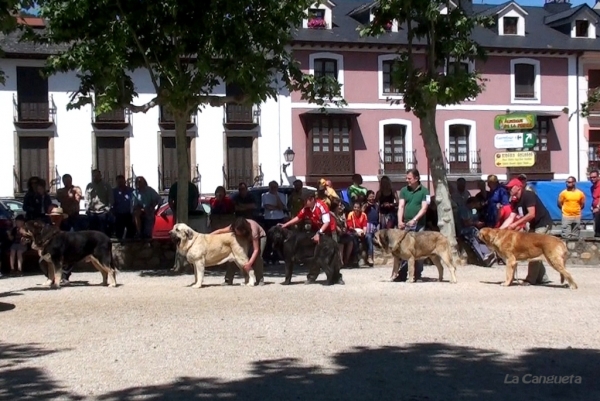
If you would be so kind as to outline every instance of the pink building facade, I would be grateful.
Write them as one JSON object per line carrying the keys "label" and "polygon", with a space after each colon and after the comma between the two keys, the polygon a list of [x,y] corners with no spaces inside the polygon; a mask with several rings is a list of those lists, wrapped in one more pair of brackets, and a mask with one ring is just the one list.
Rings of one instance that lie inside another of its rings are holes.
{"label": "pink building facade", "polygon": [[[571,175],[585,180],[588,164],[582,157],[588,149],[583,123],[577,112],[581,102],[579,80],[581,52],[566,49],[549,51],[541,48],[490,48],[487,60],[461,63],[461,67],[478,71],[486,81],[484,91],[475,98],[466,100],[460,104],[438,107],[436,126],[450,181],[464,177],[473,189],[477,182],[492,173],[504,180],[519,174],[526,174],[530,180],[563,180]],[[328,107],[326,114],[321,113],[318,106],[303,101],[298,93],[292,93],[292,147],[295,153],[292,175],[313,185],[320,177],[327,177],[340,187],[350,184],[352,174],[361,174],[367,187],[376,190],[380,176],[387,175],[399,186],[404,184],[406,169],[417,168],[424,182],[429,181],[429,169],[417,117],[403,109],[400,93],[395,93],[390,81],[389,67],[398,46],[384,43],[366,44],[356,39],[340,42],[344,34],[344,20],[339,17],[331,27],[328,41],[324,31],[312,34],[310,27],[299,33],[294,55],[306,73],[334,74],[342,85],[342,96],[349,105],[342,108]],[[495,154],[507,150],[495,148],[494,137],[501,131],[494,129],[494,117],[509,113],[524,113],[535,115],[537,142],[531,150],[535,152],[535,164],[530,167],[501,168],[495,165]],[[526,24],[533,25],[532,18],[551,13],[543,7],[527,7],[525,11],[515,4],[512,10],[495,10],[506,19],[511,15],[522,15]],[[335,5],[327,1],[326,6],[350,19],[354,12],[349,5]],[[389,98],[400,100],[400,105],[391,105]],[[343,31],[335,35],[336,29]]]}

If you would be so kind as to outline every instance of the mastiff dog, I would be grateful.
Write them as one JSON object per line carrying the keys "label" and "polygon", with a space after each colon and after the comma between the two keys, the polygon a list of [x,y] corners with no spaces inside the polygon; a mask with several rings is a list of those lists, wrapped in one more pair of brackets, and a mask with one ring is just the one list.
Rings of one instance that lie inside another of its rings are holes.
{"label": "mastiff dog", "polygon": [[[45,284],[60,287],[63,265],[70,265],[80,262],[91,263],[102,275],[102,284],[112,287],[117,287],[116,275],[117,271],[114,262],[110,238],[102,232],[94,231],[62,232],[58,227],[37,220],[26,222],[21,234],[31,241],[32,249],[37,251],[41,259],[47,263],[48,271],[48,280]],[[110,284],[108,279],[110,276]]]}
{"label": "mastiff dog", "polygon": [[479,239],[486,243],[489,248],[497,253],[500,257],[504,259],[506,264],[506,276],[502,286],[510,286],[514,280],[516,270],[518,261],[545,261],[551,265],[560,275],[562,285],[566,279],[571,290],[578,288],[571,274],[567,271],[565,266],[568,254],[568,250],[565,243],[559,238],[555,236],[530,232],[523,232],[501,229],[484,228],[479,231]]}
{"label": "mastiff dog", "polygon": [[249,260],[247,255],[250,244],[240,240],[232,233],[228,233],[212,235],[198,233],[184,223],[177,223],[170,232],[170,236],[176,245],[178,253],[194,266],[195,281],[192,285],[193,288],[201,288],[203,283],[205,268],[220,265],[229,262],[233,262],[238,266],[244,277],[248,276],[250,281],[245,284],[253,287],[256,283],[256,277],[253,270],[247,273],[244,271],[243,267]]}
{"label": "mastiff dog", "polygon": [[326,235],[322,235],[318,245],[312,240],[313,234],[309,232],[301,230],[290,230],[279,226],[275,226],[270,229],[267,234],[273,245],[273,249],[278,252],[285,263],[285,279],[281,285],[290,285],[295,264],[303,264],[309,266],[309,270],[305,284],[314,284],[321,270],[325,273],[327,278],[326,285],[340,284],[344,284],[340,270],[342,266],[338,245],[334,239]]}
{"label": "mastiff dog", "polygon": [[408,282],[415,283],[415,261],[417,260],[429,258],[438,269],[439,277],[439,282],[443,281],[443,268],[442,261],[446,264],[450,271],[451,277],[450,283],[457,283],[456,272],[456,267],[452,259],[450,244],[445,236],[438,232],[431,231],[413,232],[397,229],[383,229],[376,232],[374,236],[374,244],[383,250],[391,253],[394,259],[394,265],[391,280],[393,281],[398,277],[400,265],[400,260],[406,260],[408,263]]}

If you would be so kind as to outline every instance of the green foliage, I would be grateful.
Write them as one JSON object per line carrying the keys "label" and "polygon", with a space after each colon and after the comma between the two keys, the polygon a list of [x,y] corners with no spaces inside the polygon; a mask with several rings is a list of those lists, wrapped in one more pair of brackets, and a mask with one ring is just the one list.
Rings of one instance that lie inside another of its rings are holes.
{"label": "green foliage", "polygon": [[[104,112],[123,106],[143,112],[156,105],[167,105],[175,114],[186,115],[205,104],[220,105],[228,101],[253,104],[275,97],[283,86],[302,92],[303,98],[318,104],[333,103],[339,104],[340,85],[329,79],[319,79],[303,74],[298,63],[292,58],[290,45],[293,26],[300,25],[312,0],[252,0],[244,1],[216,0],[166,0],[156,1],[122,0],[47,0],[40,6],[40,15],[50,21],[50,27],[40,34],[30,30],[28,37],[40,43],[68,45],[68,50],[50,58],[47,73],[77,71],[82,84],[71,99],[71,107],[78,108],[93,101],[98,112]],[[133,106],[138,95],[132,77],[132,70],[147,70],[157,96],[148,104]],[[238,85],[241,93],[233,99],[211,95],[222,80]]]}
{"label": "green foliage", "polygon": [[[398,20],[399,35],[406,36],[406,43],[399,44],[398,56],[393,65],[392,78],[394,86],[403,93],[403,99],[393,101],[404,104],[407,111],[412,111],[418,117],[424,116],[426,110],[434,109],[438,105],[450,105],[460,103],[466,99],[475,97],[485,89],[485,80],[476,71],[468,72],[460,68],[459,62],[472,62],[476,60],[485,60],[486,55],[484,49],[471,39],[471,34],[474,29],[483,29],[490,26],[492,22],[491,18],[469,15],[461,7],[457,7],[445,14],[439,12],[440,8],[449,6],[449,2],[444,0],[379,0],[373,9],[374,19],[371,24],[361,29],[361,36],[379,36],[385,32],[385,25],[394,19]],[[454,72],[445,74],[451,64],[454,64]],[[424,49],[425,55],[418,52]]]}
{"label": "green foliage", "polygon": [[588,97],[586,102],[581,103],[580,112],[582,117],[587,118],[590,114],[592,110],[592,107],[596,105],[600,102],[600,89],[596,89],[588,93]]}

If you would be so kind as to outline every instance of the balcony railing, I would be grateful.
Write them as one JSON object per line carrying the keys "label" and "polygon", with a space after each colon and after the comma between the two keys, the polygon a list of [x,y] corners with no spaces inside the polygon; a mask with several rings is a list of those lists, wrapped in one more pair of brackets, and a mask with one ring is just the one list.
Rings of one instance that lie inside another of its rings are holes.
{"label": "balcony railing", "polygon": [[482,173],[481,166],[481,161],[480,150],[475,151],[469,151],[468,154],[459,154],[454,156],[456,160],[450,161],[448,153],[444,151],[444,157],[446,165],[447,175],[479,175]]}
{"label": "balcony railing", "polygon": [[[166,169],[165,170],[164,166],[158,165],[159,187],[159,192],[164,192],[168,191],[173,184],[177,182],[178,176],[178,170]],[[191,178],[191,182],[200,188],[201,176],[199,172],[199,165],[195,165]]]}
{"label": "balcony railing", "polygon": [[120,125],[129,125],[130,121],[131,112],[129,110],[122,108],[118,108],[108,112],[96,114],[93,108],[92,113],[92,123],[97,124],[104,124],[109,125],[113,124]]}
{"label": "balcony railing", "polygon": [[237,189],[240,183],[243,182],[249,187],[256,186],[260,186],[264,185],[264,174],[262,170],[262,165],[259,165],[258,168],[237,168],[233,167],[229,168],[224,165],[222,169],[223,172],[224,184],[227,190],[233,190]]}
{"label": "balcony railing", "polygon": [[13,110],[14,122],[18,124],[45,125],[49,126],[55,122],[56,110],[52,95],[50,95],[49,100],[29,101],[20,101],[17,95],[13,95]]}
{"label": "balcony railing", "polygon": [[28,168],[28,166],[24,166],[21,168],[15,165],[13,168],[13,188],[15,194],[22,194],[28,192],[28,182],[31,177],[38,177],[46,181],[47,185],[47,189],[50,190],[48,183],[52,184],[53,180],[49,180],[50,176],[47,168],[39,167],[35,169]]}
{"label": "balcony railing", "polygon": [[[599,115],[600,113],[600,102],[596,102],[598,103],[593,103],[589,105],[589,108],[590,114],[597,115]],[[594,88],[588,90],[588,97],[594,94],[595,92],[600,90],[600,88]]]}
{"label": "balcony railing", "polygon": [[382,152],[380,150],[380,164],[379,175],[406,175],[407,170],[417,168],[418,163],[416,156],[416,150],[407,151],[400,155],[389,155],[387,161],[385,156],[382,156]]}
{"label": "balcony railing", "polygon": [[225,105],[224,112],[224,124],[248,124],[257,125],[259,124],[260,108],[256,105],[242,105],[233,103],[229,103]]}
{"label": "balcony railing", "polygon": [[[173,113],[169,111],[166,107],[162,106],[160,107],[159,124],[173,126],[174,128],[175,121]],[[196,124],[197,120],[196,121],[197,116],[196,113],[191,113],[187,121],[188,128]]]}

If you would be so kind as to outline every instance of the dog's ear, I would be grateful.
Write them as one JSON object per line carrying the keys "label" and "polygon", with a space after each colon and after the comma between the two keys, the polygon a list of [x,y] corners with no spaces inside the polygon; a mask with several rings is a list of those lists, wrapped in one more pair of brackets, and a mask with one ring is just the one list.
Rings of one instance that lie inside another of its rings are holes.
{"label": "dog's ear", "polygon": [[187,239],[190,240],[194,237],[194,231],[190,228],[189,227],[185,229],[185,234]]}

